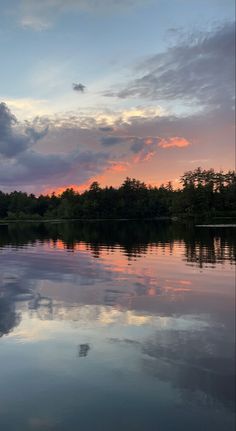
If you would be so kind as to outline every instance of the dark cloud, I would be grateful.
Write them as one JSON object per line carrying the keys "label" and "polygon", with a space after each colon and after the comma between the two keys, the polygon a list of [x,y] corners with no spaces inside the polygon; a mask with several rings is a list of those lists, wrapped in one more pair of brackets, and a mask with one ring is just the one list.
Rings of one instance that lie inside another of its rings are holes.
{"label": "dark cloud", "polygon": [[99,130],[103,132],[112,132],[114,130],[113,127],[109,126],[101,126],[103,127],[99,127]]}
{"label": "dark cloud", "polygon": [[58,186],[73,183],[81,183],[87,180],[92,176],[101,172],[107,166],[108,154],[101,152],[84,151],[79,153],[73,152],[68,155],[50,154],[43,154],[31,150],[27,150],[15,159],[0,161],[0,187],[7,187],[11,189],[14,187],[29,186],[33,183],[37,188],[43,187],[48,185],[53,186]]}
{"label": "dark cloud", "polygon": [[31,144],[32,142],[36,142],[41,139],[45,136],[47,135],[49,128],[47,125],[43,130],[38,130],[32,126],[29,126],[28,128],[27,126],[25,130],[27,135],[31,140]]}
{"label": "dark cloud", "polygon": [[113,146],[124,143],[128,140],[127,139],[125,136],[125,138],[121,136],[105,136],[101,137],[100,141],[103,146],[108,146],[106,147]]}
{"label": "dark cloud", "polygon": [[74,91],[78,92],[83,93],[85,92],[86,86],[80,83],[76,84],[78,83],[73,83],[72,86]]}
{"label": "dark cloud", "polygon": [[24,127],[18,123],[16,118],[11,112],[5,103],[0,103],[0,187],[12,189],[14,187],[29,186],[33,183],[35,186],[54,185],[58,186],[61,184],[75,182],[80,183],[101,172],[107,165],[108,153],[77,149],[66,154],[44,154],[38,151],[33,148],[34,144],[47,133],[48,127],[44,128],[42,132],[34,127],[38,121],[33,121],[31,127],[28,123]]}
{"label": "dark cloud", "polygon": [[142,137],[126,135],[121,135],[123,136],[103,136],[100,140],[100,141],[102,145],[107,147],[119,145],[130,145],[131,150],[135,153],[142,149],[145,144],[145,142],[147,138],[146,137]]}
{"label": "dark cloud", "polygon": [[24,151],[33,145],[47,133],[47,127],[42,130],[36,130],[33,126],[29,127],[20,128],[16,118],[11,112],[5,103],[0,103],[0,155],[7,157],[13,157],[18,154]]}
{"label": "dark cloud", "polygon": [[153,137],[147,136],[143,137],[126,135],[127,136],[122,136],[108,136],[102,137],[101,141],[102,145],[109,147],[110,146],[118,146],[119,149],[125,151],[123,154],[123,157],[127,157],[128,151],[132,158],[132,162],[136,163],[149,160],[156,154],[159,137]]}
{"label": "dark cloud", "polygon": [[138,153],[143,149],[145,144],[145,140],[144,139],[141,139],[137,140],[132,144],[130,148],[131,148],[131,149],[134,153]]}
{"label": "dark cloud", "polygon": [[129,82],[124,88],[117,92],[110,91],[105,94],[107,96],[117,96],[121,98],[126,98],[133,97],[150,99],[158,101],[166,101],[181,100],[212,108],[219,107],[232,107],[234,96],[234,81],[235,23],[227,23],[213,31],[203,34],[199,34],[170,48],[165,52],[156,55],[147,59],[145,63],[139,65],[139,71],[142,76]]}

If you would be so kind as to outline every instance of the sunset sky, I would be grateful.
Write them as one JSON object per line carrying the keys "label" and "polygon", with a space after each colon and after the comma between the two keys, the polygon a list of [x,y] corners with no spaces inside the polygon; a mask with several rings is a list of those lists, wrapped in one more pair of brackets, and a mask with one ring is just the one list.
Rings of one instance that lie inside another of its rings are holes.
{"label": "sunset sky", "polygon": [[234,0],[8,0],[0,0],[0,52],[1,56],[0,83],[0,191],[21,190],[35,193],[59,191],[69,186],[83,190],[95,179],[102,185],[119,186],[126,176],[134,177],[152,185],[159,185],[170,180],[178,188],[178,178],[183,172],[197,167],[221,169],[235,169],[234,122],[234,76],[235,12]]}

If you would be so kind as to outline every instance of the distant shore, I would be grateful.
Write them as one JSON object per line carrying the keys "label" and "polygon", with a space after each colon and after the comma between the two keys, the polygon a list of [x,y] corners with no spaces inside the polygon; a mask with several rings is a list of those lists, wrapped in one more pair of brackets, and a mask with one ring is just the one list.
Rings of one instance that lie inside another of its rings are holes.
{"label": "distant shore", "polygon": [[[23,223],[56,223],[79,222],[123,222],[134,221],[138,222],[153,221],[151,222],[159,221],[182,222],[197,222],[199,223],[194,225],[197,227],[236,227],[236,216],[219,216],[213,217],[195,216],[189,216],[183,215],[181,216],[177,216],[167,217],[167,216],[151,218],[57,218],[53,219],[43,218],[24,218],[7,219],[9,218],[0,219],[0,224]],[[212,222],[218,220],[228,220],[229,223],[214,223]],[[200,223],[200,220],[204,220],[205,223]],[[231,223],[229,221],[235,221],[235,223]]]}
{"label": "distant shore", "polygon": [[53,219],[41,218],[30,218],[20,219],[22,218],[10,219],[6,218],[4,219],[0,219],[0,223],[11,223],[28,222],[32,223],[37,222],[50,222],[54,223],[61,222],[77,222],[75,221],[84,222],[92,222],[113,221],[175,221],[179,220],[179,217],[166,217],[162,216],[164,217],[148,218],[57,218]]}

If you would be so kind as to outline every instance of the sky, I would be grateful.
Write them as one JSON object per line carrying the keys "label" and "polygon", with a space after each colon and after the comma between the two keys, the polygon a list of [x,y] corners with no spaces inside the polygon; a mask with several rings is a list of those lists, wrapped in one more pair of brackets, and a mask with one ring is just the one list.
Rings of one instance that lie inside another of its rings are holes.
{"label": "sky", "polygon": [[219,170],[235,169],[234,99],[235,95],[234,73],[235,69],[235,0],[42,0],[0,0],[0,191],[22,190],[32,193],[59,193],[68,186],[81,192],[96,180],[103,186],[119,186],[128,175],[153,186],[172,181],[175,188],[179,186],[179,178],[184,172],[200,166],[205,169],[212,168]]}

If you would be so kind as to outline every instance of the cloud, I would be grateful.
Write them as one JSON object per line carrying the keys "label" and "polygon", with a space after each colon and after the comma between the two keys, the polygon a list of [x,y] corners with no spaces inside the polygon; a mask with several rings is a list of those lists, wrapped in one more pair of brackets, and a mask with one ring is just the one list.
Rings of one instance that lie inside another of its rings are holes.
{"label": "cloud", "polygon": [[118,91],[106,91],[105,96],[124,98],[141,98],[154,100],[159,102],[164,101],[179,101],[213,109],[223,107],[232,108],[234,97],[234,74],[235,30],[235,23],[229,22],[219,27],[212,31],[191,36],[184,41],[171,47],[165,52],[154,55],[139,65],[138,69],[141,76],[129,82]]}
{"label": "cloud", "polygon": [[158,141],[158,137],[146,137],[144,138],[140,138],[135,140],[131,147],[132,152],[136,155],[132,158],[134,163],[146,162],[150,160],[156,154],[157,150]]}
{"label": "cloud", "polygon": [[108,165],[109,154],[105,152],[82,149],[78,149],[78,147],[66,154],[52,153],[48,154],[37,151],[33,148],[38,141],[47,135],[49,129],[47,127],[42,130],[37,130],[36,126],[39,122],[37,118],[31,123],[19,124],[16,118],[11,112],[5,103],[0,103],[0,187],[12,189],[14,187],[20,188],[21,186],[32,189],[32,182],[34,187],[39,189],[48,184],[53,185],[59,185],[63,183],[75,181],[81,183],[105,169]]}
{"label": "cloud", "polygon": [[[120,123],[116,125],[115,129],[111,126],[97,126],[96,121],[88,124],[88,128],[80,128],[79,117],[73,118],[72,124],[62,120],[58,122],[45,117],[39,118],[20,124],[4,102],[0,107],[0,131],[1,135],[0,146],[0,184],[4,189],[21,188],[33,191],[56,187],[67,184],[83,184],[91,178],[99,174],[113,171],[118,173],[126,170],[128,166],[150,160],[158,152],[158,142],[163,147],[186,146],[186,140],[182,138],[171,138],[155,136],[140,136],[127,133],[132,127],[132,123]],[[135,117],[133,120],[134,128],[148,119]],[[109,148],[109,152],[97,149],[98,144],[102,147]],[[97,131],[104,133],[108,132],[108,135],[100,136]],[[74,143],[74,147],[68,147],[70,140]],[[122,134],[111,134],[115,130]],[[67,142],[67,151],[65,149],[65,142]],[[50,148],[50,142],[55,142]],[[78,126],[75,128],[76,118]]]}
{"label": "cloud", "polygon": [[23,15],[20,19],[20,24],[23,28],[28,29],[32,29],[35,31],[40,31],[48,29],[50,26],[51,28],[51,21],[47,19],[47,18],[43,16],[39,16],[31,15],[25,14],[27,15]]}
{"label": "cloud", "polygon": [[0,188],[5,190],[20,189],[39,193],[43,189],[51,190],[71,184],[76,185],[89,184],[92,177],[95,181],[99,174],[99,181],[104,185],[117,185],[122,182],[124,169],[128,169],[128,174],[154,184],[160,179],[164,182],[180,176],[184,170],[193,168],[193,162],[198,167],[199,154],[201,154],[200,164],[205,168],[212,167],[226,169],[233,168],[234,152],[234,116],[232,110],[220,109],[201,111],[183,116],[161,115],[150,107],[137,109],[138,115],[133,115],[134,109],[128,120],[122,111],[100,111],[70,112],[57,115],[38,117],[33,121],[19,122],[6,105],[2,103],[0,113]]}
{"label": "cloud", "polygon": [[111,171],[119,172],[123,172],[126,171],[129,165],[129,163],[127,162],[120,162],[110,161],[110,167],[108,169]]}
{"label": "cloud", "polygon": [[134,143],[131,145],[131,149],[133,153],[138,153],[144,148],[145,144],[145,139],[136,139]]}
{"label": "cloud", "polygon": [[38,140],[45,136],[47,132],[47,127],[42,130],[36,130],[33,126],[21,128],[20,127],[15,116],[11,112],[5,103],[0,103],[0,155],[8,157],[12,157],[24,151],[28,148],[35,144]]}
{"label": "cloud", "polygon": [[129,138],[120,136],[103,136],[105,137],[101,137],[100,141],[103,146],[112,146],[120,144],[126,143]]}
{"label": "cloud", "polygon": [[108,154],[101,152],[83,151],[78,153],[74,152],[67,155],[51,154],[43,154],[31,150],[27,150],[16,158],[3,161],[0,158],[0,183],[1,187],[11,189],[15,187],[19,189],[22,187],[31,190],[32,181],[36,192],[49,185],[52,187],[71,183],[73,182],[78,184],[82,183],[91,177],[103,171],[108,164]]}
{"label": "cloud", "polygon": [[[125,124],[127,125],[142,121],[147,121],[151,119],[155,119],[161,117],[165,118],[168,113],[158,106],[139,106],[128,109],[123,109],[114,110],[106,108],[99,108],[90,107],[74,111],[73,110],[58,113],[54,111],[52,106],[48,106],[47,110],[42,109],[39,113],[37,118],[39,123],[50,123],[50,128],[54,127],[73,128],[93,129],[97,131],[110,133],[121,127]],[[37,116],[37,111],[35,108],[38,103],[32,104],[30,100],[26,110],[24,108],[24,100],[21,105],[21,101],[9,100],[8,106],[10,106],[21,115],[21,118],[30,117],[28,112],[32,112]],[[22,110],[18,108],[22,106]]]}
{"label": "cloud", "polygon": [[190,144],[190,142],[186,139],[182,137],[172,137],[170,138],[164,139],[160,139],[158,146],[165,149],[168,148],[172,148],[176,147],[177,148],[181,148],[188,147]]}
{"label": "cloud", "polygon": [[127,148],[126,155],[128,150],[135,155],[132,159],[133,163],[138,163],[148,161],[157,153],[158,147],[163,149],[176,148],[184,148],[190,146],[190,141],[189,141],[183,137],[176,137],[178,136],[164,138],[159,136],[148,136],[144,137],[124,135],[122,136],[112,136],[104,136],[99,140],[103,146],[110,147],[118,146],[122,147],[126,150]]}
{"label": "cloud", "polygon": [[125,150],[125,154],[127,155],[127,151],[129,150],[133,153],[137,155],[133,160],[138,161],[138,154],[140,155],[140,160],[147,160],[151,157],[150,154],[154,155],[157,149],[158,137],[142,137],[136,136],[124,135],[122,136],[104,136],[99,140],[103,146],[109,147],[120,146],[120,150]]}
{"label": "cloud", "polygon": [[81,83],[73,83],[72,86],[74,91],[82,93],[84,93],[84,92],[86,88],[86,86]]}
{"label": "cloud", "polygon": [[99,127],[99,130],[103,132],[112,132],[114,130],[113,127],[109,126],[101,126],[103,127]]}
{"label": "cloud", "polygon": [[63,0],[21,0],[17,11],[19,23],[23,28],[40,31],[50,28],[58,17],[65,12],[76,11],[86,13],[94,13],[98,14],[121,12],[126,9],[135,8],[146,4],[153,0],[74,0],[67,0],[66,2]]}

